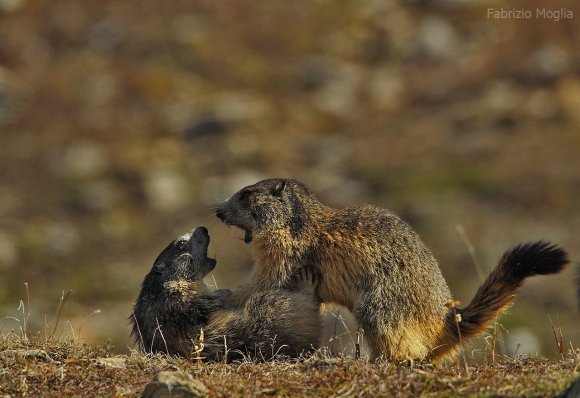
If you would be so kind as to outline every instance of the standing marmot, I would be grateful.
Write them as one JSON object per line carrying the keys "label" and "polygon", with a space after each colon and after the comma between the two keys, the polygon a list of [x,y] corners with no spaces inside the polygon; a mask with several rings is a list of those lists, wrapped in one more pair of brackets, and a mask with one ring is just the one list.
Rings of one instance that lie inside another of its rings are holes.
{"label": "standing marmot", "polygon": [[[452,297],[435,259],[430,251],[410,226],[390,211],[378,207],[368,206],[337,209],[328,207],[319,202],[304,184],[292,179],[268,179],[242,189],[217,208],[216,215],[226,224],[236,226],[244,230],[246,243],[254,242],[257,260],[254,278],[254,291],[286,286],[291,275],[307,263],[313,265],[322,276],[316,292],[323,302],[334,302],[348,307],[354,314],[363,330],[373,359],[379,356],[392,360],[417,359],[441,359],[452,355],[457,351],[459,339],[453,313],[445,305]],[[538,242],[520,245],[506,252],[468,306],[457,310],[463,320],[459,324],[462,338],[467,338],[484,330],[486,323],[513,300],[516,291],[527,276],[556,273],[568,262],[565,250],[546,242]]]}
{"label": "standing marmot", "polygon": [[269,359],[276,355],[296,357],[311,350],[319,345],[321,322],[319,314],[319,304],[315,296],[316,283],[314,273],[301,272],[296,275],[293,287],[299,290],[294,292],[270,289],[252,294],[240,309],[228,309],[231,292],[225,289],[210,290],[202,279],[215,268],[216,260],[206,257],[210,239],[206,228],[198,227],[192,232],[176,239],[164,249],[145,278],[131,318],[133,325],[132,334],[144,351],[163,352],[174,355],[189,356],[193,351],[194,342],[198,343],[202,327],[204,332],[204,349],[200,355],[211,360],[217,360],[224,357],[226,344],[229,360],[247,356],[259,359]]}

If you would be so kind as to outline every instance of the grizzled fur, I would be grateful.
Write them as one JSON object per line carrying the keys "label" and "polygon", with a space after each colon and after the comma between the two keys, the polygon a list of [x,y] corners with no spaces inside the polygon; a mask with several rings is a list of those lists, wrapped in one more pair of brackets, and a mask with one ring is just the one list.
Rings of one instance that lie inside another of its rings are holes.
{"label": "grizzled fur", "polygon": [[[254,242],[257,262],[253,282],[253,291],[264,291],[274,286],[281,288],[288,285],[291,275],[306,264],[313,265],[322,276],[316,292],[323,302],[334,302],[345,306],[353,312],[363,330],[373,358],[381,357],[392,360],[423,359],[439,360],[454,355],[459,344],[454,315],[445,305],[452,297],[435,258],[413,229],[392,212],[378,207],[368,206],[335,209],[324,205],[300,182],[290,179],[268,179],[242,189],[217,208],[216,214],[225,224],[237,226],[245,231],[245,243]],[[532,275],[559,272],[567,262],[566,253],[559,247],[541,242],[516,247],[504,255],[496,268],[467,307],[458,311],[463,318],[459,328],[464,339],[482,331],[488,321],[511,302],[517,289],[525,278]]]}
{"label": "grizzled fur", "polygon": [[266,289],[251,295],[240,308],[234,308],[230,302],[235,302],[235,293],[225,289],[210,290],[202,279],[215,268],[216,260],[206,257],[210,238],[205,227],[199,227],[192,233],[179,237],[164,249],[145,278],[131,318],[133,325],[132,335],[140,344],[141,349],[147,352],[162,352],[174,355],[188,356],[192,355],[194,344],[199,344],[202,328],[204,348],[200,356],[213,360],[222,360],[227,346],[229,360],[250,356],[259,359],[271,359],[275,354],[295,357],[306,353],[319,345],[321,323],[319,313],[319,304],[315,297],[316,275],[308,271],[300,272],[294,277],[292,286],[296,291]]}

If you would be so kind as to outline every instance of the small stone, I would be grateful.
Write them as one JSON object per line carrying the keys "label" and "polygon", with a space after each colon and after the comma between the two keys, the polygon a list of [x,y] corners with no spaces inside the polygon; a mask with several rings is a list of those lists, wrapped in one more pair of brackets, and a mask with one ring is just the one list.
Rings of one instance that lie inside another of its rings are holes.
{"label": "small stone", "polygon": [[557,93],[565,112],[567,113],[570,118],[580,121],[580,79],[569,77],[562,79],[558,82]]}
{"label": "small stone", "polygon": [[516,84],[508,80],[497,80],[489,83],[482,97],[482,104],[488,112],[498,115],[502,115],[507,113],[511,113],[520,107],[525,98],[525,96]]}
{"label": "small stone", "polygon": [[449,58],[455,55],[457,49],[460,41],[458,36],[453,27],[445,20],[441,18],[433,16],[427,16],[421,24],[418,33],[418,40],[419,48],[426,51],[428,54],[438,56],[445,58]]}
{"label": "small stone", "polygon": [[319,89],[313,96],[314,106],[320,111],[342,117],[352,114],[358,108],[358,95],[363,79],[364,71],[359,65],[352,63],[340,62],[334,62],[328,71],[329,75],[326,84]]}
{"label": "small stone", "polygon": [[227,129],[225,122],[219,118],[209,114],[200,117],[198,120],[192,121],[185,131],[185,138],[189,141],[193,141],[199,138],[207,136],[216,136],[224,133]]}
{"label": "small stone", "polygon": [[330,367],[334,367],[338,366],[341,362],[342,360],[338,358],[313,358],[309,359],[304,362],[305,368],[312,368],[321,369]]}
{"label": "small stone", "polygon": [[7,232],[0,230],[0,270],[5,270],[10,268],[14,266],[19,257],[18,246],[15,237]]}
{"label": "small stone", "polygon": [[373,73],[368,86],[369,93],[374,105],[383,110],[390,111],[400,109],[405,93],[405,88],[401,74],[398,70],[382,69],[378,69]]}
{"label": "small stone", "polygon": [[0,0],[0,11],[8,12],[12,12],[17,10],[17,9],[21,7],[24,2],[23,0]]}
{"label": "small stone", "polygon": [[547,44],[535,52],[531,57],[529,64],[532,70],[537,76],[549,78],[557,77],[562,75],[569,69],[569,57],[566,51],[560,47],[554,44]]}
{"label": "small stone", "polygon": [[64,154],[59,153],[55,163],[60,168],[56,170],[64,175],[71,177],[86,178],[103,173],[108,168],[108,159],[106,153],[99,145],[88,141],[78,143],[69,147]]}
{"label": "small stone", "polygon": [[107,368],[121,369],[125,369],[126,367],[126,362],[127,358],[125,357],[110,357],[106,358],[97,358],[95,361],[97,365],[103,366]]}
{"label": "small stone", "polygon": [[530,94],[526,100],[525,109],[529,115],[535,119],[542,120],[546,120],[556,116],[560,108],[559,98],[550,90],[540,89]]}
{"label": "small stone", "polygon": [[557,397],[561,398],[575,398],[580,397],[580,378],[579,378],[574,382],[569,386],[569,388],[561,395]]}
{"label": "small stone", "polygon": [[190,374],[182,372],[170,372],[167,371],[158,373],[146,387],[142,395],[142,398],[163,398],[168,397],[177,398],[202,397],[206,395],[208,391],[204,384],[198,380],[194,379]]}
{"label": "small stone", "polygon": [[189,203],[190,197],[188,180],[176,170],[168,169],[156,169],[147,176],[146,185],[147,196],[152,206],[156,209],[167,211],[174,211],[181,208]]}
{"label": "small stone", "polygon": [[4,357],[9,356],[24,358],[33,358],[45,360],[51,363],[58,363],[49,356],[45,350],[39,349],[10,349],[8,350],[0,351],[0,356]]}
{"label": "small stone", "polygon": [[230,92],[226,95],[220,95],[214,98],[212,102],[212,106],[213,112],[217,118],[230,123],[239,122],[243,122],[260,119],[268,115],[272,110],[271,106],[268,100],[258,95],[247,92]]}

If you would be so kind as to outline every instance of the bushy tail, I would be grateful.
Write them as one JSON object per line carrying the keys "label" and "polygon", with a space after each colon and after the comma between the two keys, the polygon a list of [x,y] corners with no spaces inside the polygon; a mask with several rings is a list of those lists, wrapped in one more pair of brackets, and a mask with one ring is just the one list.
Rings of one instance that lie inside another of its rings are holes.
{"label": "bushy tail", "polygon": [[[459,331],[463,340],[484,331],[488,322],[504,309],[514,300],[517,290],[526,278],[535,275],[545,275],[559,273],[569,261],[565,250],[558,246],[544,241],[521,244],[505,252],[501,258],[498,264],[477,292],[467,307],[457,310],[461,317],[459,325]],[[451,310],[446,320],[446,329],[441,341],[441,345],[433,351],[432,359],[444,356],[448,353],[456,350],[459,342],[459,337],[454,314]]]}

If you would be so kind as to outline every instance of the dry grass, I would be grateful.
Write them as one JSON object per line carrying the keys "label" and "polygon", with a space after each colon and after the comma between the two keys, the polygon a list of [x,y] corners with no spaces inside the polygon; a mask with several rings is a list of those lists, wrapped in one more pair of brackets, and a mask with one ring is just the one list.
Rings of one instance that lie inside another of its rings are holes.
{"label": "dry grass", "polygon": [[[443,367],[424,363],[396,364],[385,362],[370,363],[347,355],[337,356],[322,350],[310,358],[299,360],[277,360],[269,362],[257,362],[248,358],[244,362],[231,364],[202,362],[203,352],[193,352],[189,359],[147,354],[135,351],[122,355],[115,354],[112,346],[93,346],[79,343],[80,327],[76,333],[68,321],[66,326],[59,327],[60,316],[67,297],[63,294],[53,321],[46,324],[43,332],[32,333],[29,326],[30,306],[28,298],[20,302],[21,319],[13,318],[20,326],[18,330],[0,331],[0,398],[20,396],[45,397],[83,396],[98,397],[138,397],[155,374],[161,371],[182,371],[190,373],[207,387],[209,397],[297,397],[343,397],[490,396],[553,396],[561,392],[580,375],[580,349],[572,348],[557,359],[549,359],[525,356],[506,356],[492,352],[493,362],[486,360],[487,352],[472,353],[469,365],[465,359]],[[361,342],[356,340],[349,333],[349,341],[354,347]],[[343,318],[335,315],[336,319],[348,330]],[[340,340],[341,336],[335,331],[334,339]],[[555,336],[557,326],[552,325]],[[561,342],[557,347],[562,352]],[[203,338],[199,347],[203,349]]]}
{"label": "dry grass", "polygon": [[522,357],[500,357],[495,364],[477,363],[470,366],[470,373],[466,374],[456,365],[437,368],[428,364],[416,364],[412,367],[387,363],[375,363],[349,358],[313,358],[303,361],[277,361],[266,363],[208,364],[157,355],[153,356],[134,352],[128,355],[113,355],[107,347],[79,345],[72,342],[37,339],[27,340],[14,333],[9,333],[0,340],[0,396],[77,396],[138,397],[154,374],[162,370],[179,370],[191,373],[208,387],[210,397],[251,396],[326,396],[330,397],[383,396],[552,396],[560,392],[580,374],[580,350],[571,351],[560,360]]}

